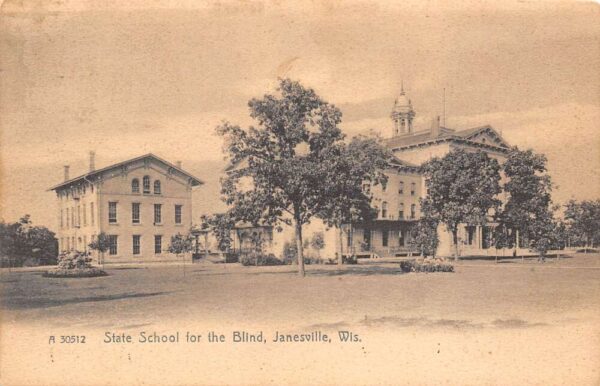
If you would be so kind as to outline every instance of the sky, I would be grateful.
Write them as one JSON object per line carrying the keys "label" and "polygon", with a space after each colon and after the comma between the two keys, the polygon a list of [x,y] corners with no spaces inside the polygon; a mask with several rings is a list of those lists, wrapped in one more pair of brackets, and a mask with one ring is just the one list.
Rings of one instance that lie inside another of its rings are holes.
{"label": "sky", "polygon": [[214,128],[224,120],[249,125],[247,100],[274,92],[279,76],[298,80],[343,111],[342,128],[349,136],[374,131],[386,137],[391,131],[390,111],[402,83],[416,110],[416,129],[429,127],[432,118],[443,113],[443,93],[445,88],[445,126],[460,129],[490,124],[511,144],[547,154],[549,170],[555,184],[554,201],[600,198],[600,6],[594,3],[555,1],[531,2],[437,2],[315,1],[301,3],[278,1],[235,2],[149,1],[118,2],[114,1],[6,1],[1,5],[0,26],[0,217],[11,222],[27,212],[34,222],[56,229],[57,219],[54,194],[46,190],[63,179],[62,165],[71,165],[71,177],[86,172],[88,151],[95,150],[97,168],[150,152],[172,161],[182,160],[184,168],[207,183],[194,192],[194,217],[222,208],[219,199],[219,177],[224,164],[221,140],[214,135]]}

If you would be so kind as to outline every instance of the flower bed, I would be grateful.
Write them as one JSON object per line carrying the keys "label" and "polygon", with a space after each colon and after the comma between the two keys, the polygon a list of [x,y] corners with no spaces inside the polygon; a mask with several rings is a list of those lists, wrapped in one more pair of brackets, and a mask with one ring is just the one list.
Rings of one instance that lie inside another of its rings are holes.
{"label": "flower bed", "polygon": [[401,270],[406,273],[411,272],[454,272],[454,268],[452,264],[449,263],[442,259],[434,258],[429,258],[427,259],[409,260],[401,261],[400,266]]}
{"label": "flower bed", "polygon": [[82,278],[103,276],[107,276],[106,272],[91,265],[91,259],[86,252],[73,251],[64,253],[59,256],[59,262],[57,267],[51,269],[44,273],[43,277],[64,278]]}

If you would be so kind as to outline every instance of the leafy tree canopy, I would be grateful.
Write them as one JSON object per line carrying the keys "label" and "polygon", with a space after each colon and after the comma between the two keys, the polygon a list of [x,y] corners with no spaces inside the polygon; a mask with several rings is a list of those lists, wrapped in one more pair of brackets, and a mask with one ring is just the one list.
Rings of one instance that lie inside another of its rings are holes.
{"label": "leafy tree canopy", "polygon": [[486,223],[490,211],[496,211],[501,203],[496,196],[501,192],[500,183],[500,164],[482,151],[468,152],[459,148],[448,153],[443,158],[436,157],[425,163],[422,168],[426,179],[427,195],[421,202],[422,215],[444,224],[453,236],[453,243],[455,247],[455,256],[458,257],[458,230],[459,224],[482,225]]}
{"label": "leafy tree canopy", "polygon": [[340,159],[350,154],[360,159],[359,151],[374,144],[359,140],[352,146],[345,145],[344,136],[338,126],[341,121],[341,112],[337,107],[324,101],[311,89],[307,89],[297,82],[286,79],[280,81],[277,95],[266,95],[261,99],[252,99],[249,103],[250,115],[258,124],[247,129],[225,122],[217,128],[217,133],[225,138],[225,148],[233,165],[238,165],[222,181],[222,192],[225,201],[230,207],[230,215],[236,221],[243,221],[258,225],[294,224],[299,258],[299,272],[304,275],[302,248],[302,226],[315,216],[334,211],[331,203],[349,192],[341,185],[341,179],[332,174],[332,169],[342,170],[347,167]]}

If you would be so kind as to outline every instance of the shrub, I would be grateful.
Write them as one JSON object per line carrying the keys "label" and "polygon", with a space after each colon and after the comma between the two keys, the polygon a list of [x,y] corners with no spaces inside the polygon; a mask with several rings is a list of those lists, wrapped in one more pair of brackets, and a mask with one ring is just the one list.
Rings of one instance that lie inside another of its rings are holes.
{"label": "shrub", "polygon": [[87,277],[106,276],[107,273],[91,265],[91,259],[87,252],[72,251],[70,252],[62,253],[59,256],[59,261],[58,266],[47,271],[43,276],[48,277],[70,278],[81,277]]}
{"label": "shrub", "polygon": [[277,258],[272,254],[268,254],[268,255],[256,253],[252,253],[241,257],[240,262],[244,266],[272,266],[283,265],[284,263],[283,261]]}
{"label": "shrub", "polygon": [[292,261],[293,262],[296,261],[297,255],[297,246],[295,242],[296,241],[288,241],[284,243],[283,250],[283,257],[287,264],[288,260],[290,265]]}
{"label": "shrub", "polygon": [[240,261],[239,256],[237,253],[229,252],[227,252],[224,254],[225,258],[225,263],[236,263]]}
{"label": "shrub", "polygon": [[92,268],[78,269],[80,268],[68,269],[64,269],[54,268],[48,271],[43,274],[44,277],[59,278],[77,278],[94,277],[107,276],[107,273],[99,268],[91,267]]}
{"label": "shrub", "polygon": [[444,260],[440,259],[430,259],[416,260],[405,260],[400,262],[400,267],[402,271],[406,273],[411,272],[454,272],[454,268],[452,264],[448,263]]}
{"label": "shrub", "polygon": [[343,256],[342,259],[342,263],[345,264],[353,265],[358,263],[357,258],[355,255],[350,255],[352,256]]}

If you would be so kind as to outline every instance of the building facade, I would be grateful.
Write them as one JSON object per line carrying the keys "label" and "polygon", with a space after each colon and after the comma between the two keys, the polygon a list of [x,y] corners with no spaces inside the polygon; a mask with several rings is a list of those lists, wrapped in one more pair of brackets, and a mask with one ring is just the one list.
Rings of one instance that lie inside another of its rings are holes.
{"label": "building facade", "polygon": [[[502,164],[505,160],[510,147],[497,131],[490,126],[484,126],[463,130],[456,130],[440,126],[439,117],[434,120],[430,128],[415,130],[413,120],[416,115],[411,102],[402,87],[399,97],[395,101],[391,116],[393,123],[391,132],[385,140],[385,146],[389,148],[395,157],[386,173],[388,180],[386,186],[364,187],[372,190],[374,207],[378,209],[378,218],[373,222],[346,225],[344,235],[345,253],[368,254],[379,257],[402,255],[413,252],[410,245],[411,230],[420,217],[420,199],[426,196],[425,180],[419,171],[419,166],[434,157],[441,157],[455,149],[462,149],[466,151],[483,151]],[[487,255],[492,244],[492,230],[494,223],[485,226],[472,226],[466,223],[459,229],[459,248],[462,254]],[[440,242],[437,253],[446,257],[452,254],[452,238],[444,226],[440,225],[438,231]],[[500,199],[504,201],[505,197],[501,195]]]}
{"label": "building facade", "polygon": [[183,170],[180,164],[174,165],[152,154],[149,154],[96,170],[94,166],[94,154],[90,153],[90,170],[86,174],[70,179],[68,173],[70,168],[65,165],[65,181],[51,188],[56,192],[58,200],[59,229],[57,233],[60,251],[88,251],[90,243],[102,233],[108,235],[110,247],[104,254],[92,253],[93,258],[99,262],[110,263],[119,262],[172,260],[176,257],[167,251],[172,236],[179,233],[187,234],[192,224],[192,189],[202,184],[200,180]]}

